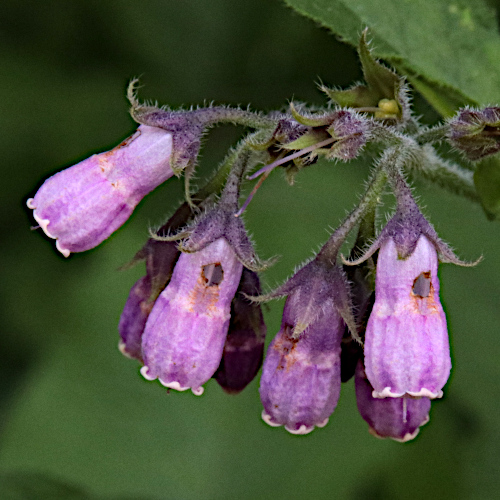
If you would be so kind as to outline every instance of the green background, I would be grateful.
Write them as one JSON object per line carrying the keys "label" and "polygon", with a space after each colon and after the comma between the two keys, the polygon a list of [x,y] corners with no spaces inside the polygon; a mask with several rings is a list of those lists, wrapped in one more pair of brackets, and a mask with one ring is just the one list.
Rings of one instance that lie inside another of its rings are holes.
{"label": "green background", "polygon": [[[117,322],[130,288],[143,271],[141,266],[129,271],[117,271],[140,248],[147,236],[147,226],[160,224],[182,198],[182,182],[172,180],[146,198],[123,228],[97,249],[65,259],[57,253],[52,242],[28,228],[35,224],[24,204],[46,177],[96,152],[111,148],[135,129],[124,96],[128,79],[141,75],[141,96],[175,107],[211,101],[247,105],[263,111],[285,107],[289,98],[324,104],[315,83],[346,86],[361,76],[354,51],[281,3],[268,0],[113,1],[3,1],[0,16],[0,131],[1,162],[0,311],[0,498],[209,499],[361,499],[498,498],[500,459],[500,341],[500,253],[497,223],[488,222],[479,206],[416,181],[420,202],[441,236],[466,260],[484,256],[484,262],[471,270],[444,265],[441,270],[442,299],[448,316],[454,366],[443,400],[434,402],[430,421],[414,442],[402,444],[374,439],[356,409],[352,382],[344,386],[338,407],[328,426],[302,438],[268,427],[261,420],[257,380],[238,396],[228,396],[211,380],[202,398],[167,391],[139,376],[138,365],[117,352]],[[277,172],[265,182],[246,213],[246,221],[262,259],[281,254],[281,260],[262,276],[267,289],[277,284],[312,253],[358,199],[370,165],[361,162],[340,164],[322,162],[300,173],[293,188]],[[242,130],[223,126],[210,132],[202,154],[200,178],[212,170]],[[272,302],[265,311],[269,340],[278,331],[282,302]],[[421,99],[416,99],[417,110],[431,121],[436,117]]]}

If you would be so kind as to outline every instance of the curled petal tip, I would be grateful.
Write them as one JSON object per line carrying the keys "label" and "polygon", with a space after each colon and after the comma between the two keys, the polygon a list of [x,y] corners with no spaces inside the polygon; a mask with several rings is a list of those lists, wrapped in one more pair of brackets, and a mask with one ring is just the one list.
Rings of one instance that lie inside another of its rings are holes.
{"label": "curled petal tip", "polygon": [[393,398],[398,398],[404,396],[405,392],[397,393],[392,391],[390,387],[386,387],[381,391],[379,391],[373,390],[372,395],[372,397],[376,399]]}
{"label": "curled petal tip", "polygon": [[[121,339],[118,344],[118,350],[126,357],[130,359],[135,359],[127,352],[126,348],[126,344]],[[141,375],[142,373],[142,368],[141,370]],[[144,366],[143,368],[145,368]],[[143,375],[144,377],[144,374]]]}
{"label": "curled petal tip", "polygon": [[204,389],[201,385],[200,387],[194,388],[191,389],[192,393],[196,396],[200,396],[204,393]]}
{"label": "curled petal tip", "polygon": [[150,381],[152,381],[156,379],[156,377],[149,374],[149,370],[148,366],[143,366],[140,370],[141,375],[147,380]]}
{"label": "curled petal tip", "polygon": [[329,422],[329,418],[325,418],[323,421],[316,424],[316,427],[321,428],[325,427]]}
{"label": "curled petal tip", "polygon": [[35,203],[34,205],[34,200],[33,198],[29,198],[26,203],[27,207],[31,209],[35,209],[36,207]]}
{"label": "curled petal tip", "polygon": [[286,425],[285,424],[285,429],[290,433],[296,435],[305,435],[310,433],[314,430],[315,426],[307,426],[303,424],[302,425],[301,424],[297,430]]}
{"label": "curled petal tip", "polygon": [[377,433],[377,432],[374,428],[370,427],[369,428],[369,433],[373,436],[379,439],[390,439],[397,442],[404,443],[413,440],[419,434],[420,428],[417,428],[414,432],[405,434],[402,438],[387,436],[383,436]]}
{"label": "curled petal tip", "polygon": [[264,410],[263,410],[261,414],[262,420],[267,424],[272,427],[279,427],[283,424],[280,424],[276,422],[273,421],[271,416]]}
{"label": "curled petal tip", "polygon": [[426,397],[430,399],[438,399],[443,397],[443,392],[444,391],[440,390],[433,392],[423,387],[420,391],[416,392],[407,392],[408,395],[412,397]]}
{"label": "curled petal tip", "polygon": [[52,233],[51,234],[47,227],[51,220],[42,218],[39,216],[34,212],[33,217],[36,221],[40,227],[49,238],[56,239],[56,235],[55,237]]}
{"label": "curled petal tip", "polygon": [[373,390],[372,397],[377,399],[392,398],[398,398],[402,397],[406,395],[416,398],[425,397],[431,399],[438,399],[443,397],[443,391],[439,390],[435,392],[433,392],[426,388],[421,388],[420,391],[409,391],[402,393],[393,392],[390,387],[386,387],[381,391]]}
{"label": "curled petal tip", "polygon": [[187,386],[182,386],[179,382],[175,381],[170,382],[166,382],[159,378],[159,382],[165,387],[169,389],[172,389],[181,392],[182,392],[187,390],[191,388]]}
{"label": "curled petal tip", "polygon": [[63,256],[67,258],[70,254],[70,250],[66,248],[63,248],[59,240],[57,238],[56,243],[56,248]]}

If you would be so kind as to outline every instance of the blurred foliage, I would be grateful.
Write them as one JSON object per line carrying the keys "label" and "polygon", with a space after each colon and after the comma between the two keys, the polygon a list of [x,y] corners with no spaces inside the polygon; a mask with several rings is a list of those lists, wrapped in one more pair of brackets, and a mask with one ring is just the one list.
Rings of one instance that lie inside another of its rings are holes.
{"label": "blurred foliage", "polygon": [[[448,314],[455,368],[443,401],[435,402],[430,421],[415,441],[405,445],[373,439],[357,413],[352,384],[345,385],[339,406],[327,427],[302,438],[262,423],[256,380],[239,397],[226,396],[212,380],[201,398],[167,391],[142,379],[135,364],[116,350],[118,319],[130,287],[143,272],[140,267],[123,273],[116,270],[138,251],[147,236],[148,225],[161,223],[182,197],[182,182],[171,181],[148,197],[122,229],[97,249],[64,259],[41,233],[28,230],[34,222],[24,202],[49,174],[114,145],[134,129],[123,94],[129,78],[142,74],[141,96],[175,107],[211,101],[247,105],[264,110],[286,106],[289,98],[321,104],[324,98],[314,87],[319,78],[329,86],[346,86],[361,77],[355,51],[279,2],[215,0],[78,1],[48,0],[43,2],[3,0],[0,21],[2,194],[0,201],[2,279],[1,284],[0,451],[0,498],[246,499],[359,499],[497,498],[500,461],[498,359],[500,254],[497,235],[478,207],[431,186],[417,185],[421,200],[441,236],[452,243],[462,257],[472,259],[483,253],[485,261],[472,270],[444,266],[441,271],[442,297]],[[277,173],[266,181],[247,211],[246,220],[263,258],[280,254],[283,258],[263,276],[268,287],[276,285],[328,237],[325,229],[336,225],[357,200],[370,166],[362,162],[339,164],[321,162],[299,174],[293,188]],[[242,130],[222,127],[210,132],[201,161],[200,178],[210,172]],[[270,337],[278,330],[282,303],[275,302],[265,311]],[[436,117],[425,101],[416,98],[417,112],[431,120]]]}

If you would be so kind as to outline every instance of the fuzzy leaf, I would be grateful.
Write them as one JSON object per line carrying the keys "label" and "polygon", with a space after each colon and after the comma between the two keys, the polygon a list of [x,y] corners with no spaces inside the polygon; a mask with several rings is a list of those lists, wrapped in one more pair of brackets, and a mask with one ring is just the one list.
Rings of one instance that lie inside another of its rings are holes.
{"label": "fuzzy leaf", "polygon": [[366,0],[285,0],[288,4],[302,14],[313,19],[331,30],[352,45],[358,46],[359,35],[366,26],[370,28],[369,37],[373,39],[373,49],[374,55],[388,61],[403,73],[409,70],[425,79],[431,87],[444,86],[463,94],[467,99],[482,104],[500,102],[500,36],[497,29],[494,13],[483,0],[463,0],[454,4],[447,0],[387,0],[383,3]]}
{"label": "fuzzy leaf", "polygon": [[[383,4],[369,0],[285,0],[289,5],[302,14],[313,19],[343,38],[349,44],[357,46],[360,34],[368,25],[370,37],[373,41],[371,48],[373,54],[392,64],[402,75],[406,75],[413,85],[443,117],[452,116],[458,108],[467,105],[490,105],[500,103],[500,36],[496,23],[495,13],[484,0],[463,0],[454,4],[447,0],[386,0]],[[488,218],[495,218],[499,215],[500,183],[498,169],[486,164],[479,168],[475,178],[476,187]],[[352,95],[337,94],[332,98],[345,100],[344,105],[351,105]],[[365,69],[365,77],[369,79]]]}

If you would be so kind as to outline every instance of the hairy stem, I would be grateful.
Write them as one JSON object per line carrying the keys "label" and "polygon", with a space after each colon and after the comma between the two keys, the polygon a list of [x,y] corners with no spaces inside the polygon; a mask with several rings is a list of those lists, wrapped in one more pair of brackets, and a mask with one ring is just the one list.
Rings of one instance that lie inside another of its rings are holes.
{"label": "hairy stem", "polygon": [[382,163],[383,162],[379,162],[366,190],[357,207],[347,216],[343,222],[332,234],[329,239],[321,249],[317,258],[324,261],[328,261],[331,263],[335,263],[339,250],[349,233],[366,213],[375,210],[387,181],[387,174]]}

